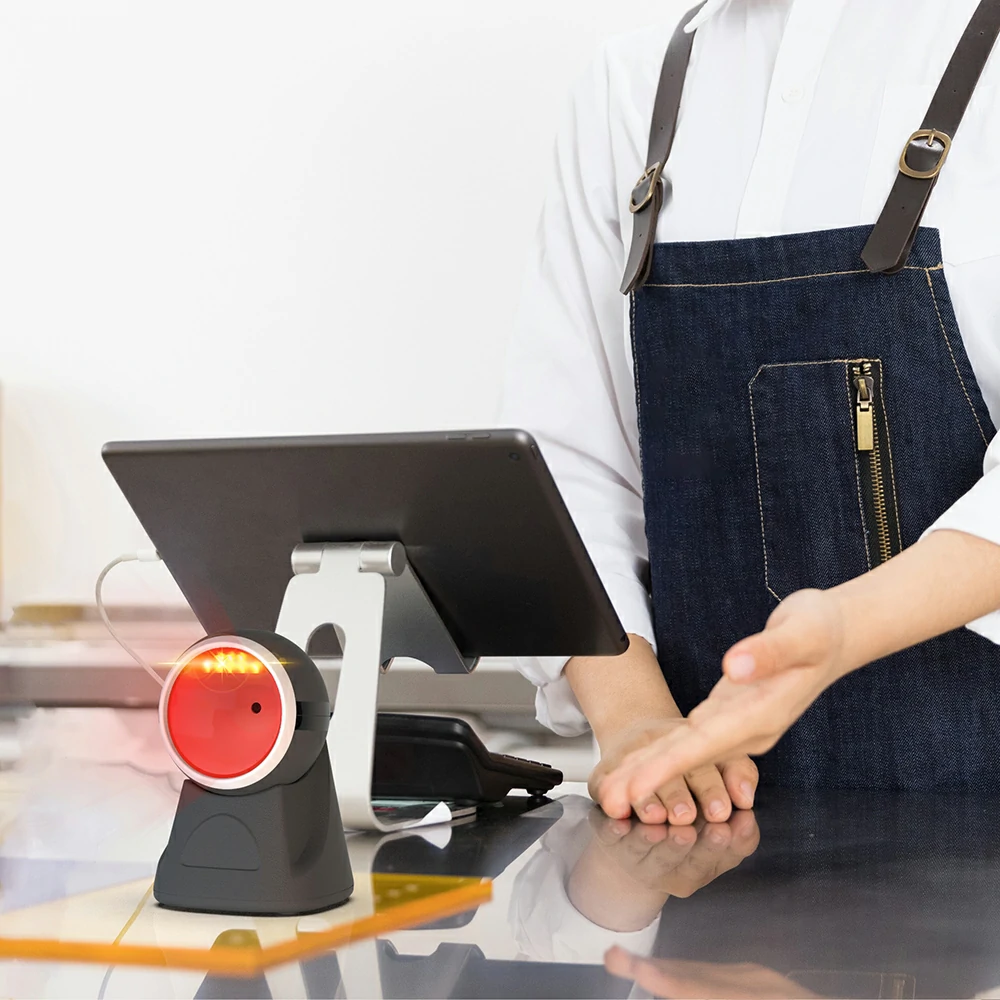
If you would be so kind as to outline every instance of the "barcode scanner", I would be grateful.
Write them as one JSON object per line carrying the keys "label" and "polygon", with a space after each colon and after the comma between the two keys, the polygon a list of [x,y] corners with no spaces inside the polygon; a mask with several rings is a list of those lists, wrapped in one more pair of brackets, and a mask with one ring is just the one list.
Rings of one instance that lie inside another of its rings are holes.
{"label": "barcode scanner", "polygon": [[326,742],[330,721],[330,700],[318,668],[302,649],[275,633],[247,631],[207,637],[188,649],[177,661],[163,686],[159,706],[159,723],[170,757],[186,776],[168,844],[157,866],[153,894],[159,905],[180,910],[248,915],[298,915],[330,909],[348,900],[353,892],[353,880]]}

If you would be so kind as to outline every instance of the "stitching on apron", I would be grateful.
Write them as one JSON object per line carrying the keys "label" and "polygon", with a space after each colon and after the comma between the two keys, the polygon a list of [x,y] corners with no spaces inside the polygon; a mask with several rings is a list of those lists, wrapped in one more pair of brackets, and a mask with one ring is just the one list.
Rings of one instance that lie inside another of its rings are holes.
{"label": "stitching on apron", "polygon": [[898,502],[898,494],[894,471],[894,463],[891,440],[890,426],[885,401],[885,371],[881,359],[877,359],[881,368],[882,384],[882,390],[879,394],[879,400],[883,415],[886,431],[889,467],[893,486],[893,498],[896,517],[897,537],[900,551],[903,550],[902,530]]}
{"label": "stitching on apron", "polygon": [[759,509],[762,538],[765,586],[769,593],[780,603],[782,598],[770,587],[769,578],[766,536],[762,496],[761,477],[759,463],[759,452],[753,398],[753,384],[766,366],[761,366],[750,381],[748,387],[753,438]]}
{"label": "stitching on apron", "polygon": [[[738,282],[716,283],[687,283],[665,284],[648,283],[642,287],[651,288],[723,288],[756,286],[838,276],[846,276],[871,273],[866,267],[861,269],[808,274],[769,279]],[[938,265],[933,268],[925,268],[907,264],[904,269],[921,271],[940,270],[944,265]]]}
{"label": "stitching on apron", "polygon": [[[856,484],[862,539],[863,537],[868,571],[872,570],[872,566],[868,535],[865,529],[865,521],[862,494],[860,484],[860,469],[857,450],[854,450],[853,456],[856,474]],[[844,361],[845,386],[847,390],[848,406],[845,411],[850,414],[853,403],[851,392],[849,368],[849,361]],[[852,438],[854,432],[851,426],[850,431]],[[850,425],[850,416],[848,420]]]}
{"label": "stitching on apron", "polygon": [[[844,365],[845,379],[850,402],[850,387],[848,366],[853,359],[841,359],[762,364],[748,384],[748,388],[754,444],[756,476],[763,548],[765,585],[767,591],[780,602],[782,598],[770,587],[765,524],[763,505],[759,455],[753,395],[753,385],[764,371],[770,369],[838,364]],[[856,451],[854,457],[859,508],[867,564],[870,572],[872,568],[867,535],[864,529],[864,515],[860,484],[860,472]],[[897,509],[897,528],[899,531],[898,511]],[[890,441],[890,467],[892,466]],[[895,481],[893,472],[893,478],[895,498]],[[917,270],[927,270],[922,268],[913,268]],[[886,417],[886,425],[888,429],[888,421]],[[876,359],[882,364],[881,359]]]}
{"label": "stitching on apron", "polygon": [[835,358],[835,359],[778,363],[770,363],[761,365],[754,377],[754,380],[766,369],[790,367],[798,367],[813,366],[833,364],[848,364],[859,359]]}
{"label": "stitching on apron", "polygon": [[632,355],[632,371],[635,390],[635,397],[637,421],[637,432],[640,457],[639,461],[641,486],[644,498],[645,495],[645,476],[642,459],[642,441],[643,435],[639,364],[635,346],[636,342],[635,331],[636,305],[635,291],[630,293],[629,322],[629,342]]}
{"label": "stitching on apron", "polygon": [[945,325],[931,277],[931,269],[926,267],[925,271],[934,306],[942,333],[963,392],[970,408],[984,444],[988,447],[989,442],[985,434],[961,373]]}

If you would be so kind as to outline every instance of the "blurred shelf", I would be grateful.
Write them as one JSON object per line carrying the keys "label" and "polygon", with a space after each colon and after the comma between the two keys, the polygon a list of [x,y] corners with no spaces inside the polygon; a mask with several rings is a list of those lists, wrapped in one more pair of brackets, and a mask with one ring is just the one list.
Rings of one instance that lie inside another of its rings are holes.
{"label": "blurred shelf", "polygon": [[[106,706],[115,707],[155,707],[159,690],[122,650],[110,642],[56,641],[0,645],[0,704],[28,704],[41,707]],[[379,703],[382,709],[400,711],[446,710],[452,712],[524,715],[534,716],[535,687],[518,673],[511,659],[484,659],[475,672],[466,676],[439,676],[426,666],[413,660],[398,659],[381,679]],[[339,660],[316,660],[334,698],[339,678]],[[164,673],[177,649],[153,649],[147,645],[142,650],[155,664],[162,660]]]}

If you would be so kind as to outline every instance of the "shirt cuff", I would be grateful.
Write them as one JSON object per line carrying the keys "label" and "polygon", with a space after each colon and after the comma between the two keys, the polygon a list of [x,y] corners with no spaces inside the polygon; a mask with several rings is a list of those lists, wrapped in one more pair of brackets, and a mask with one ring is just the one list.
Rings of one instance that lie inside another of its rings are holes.
{"label": "shirt cuff", "polygon": [[569,657],[519,657],[514,660],[517,670],[537,687],[535,703],[537,721],[557,735],[569,737],[581,735],[589,730],[589,724],[564,674],[564,669]]}
{"label": "shirt cuff", "polygon": [[661,921],[661,915],[657,915],[648,927],[636,931],[626,932],[608,930],[595,923],[577,911],[568,898],[566,891],[562,886],[559,927],[553,936],[564,953],[575,954],[576,961],[585,960],[590,956],[604,954],[611,948],[617,946],[641,957],[648,957],[653,953]]}
{"label": "shirt cuff", "polygon": [[[996,468],[986,475],[928,528],[922,537],[926,538],[930,533],[940,530],[953,530],[966,533],[1000,545],[1000,468]],[[968,629],[1000,645],[1000,609],[968,624]]]}

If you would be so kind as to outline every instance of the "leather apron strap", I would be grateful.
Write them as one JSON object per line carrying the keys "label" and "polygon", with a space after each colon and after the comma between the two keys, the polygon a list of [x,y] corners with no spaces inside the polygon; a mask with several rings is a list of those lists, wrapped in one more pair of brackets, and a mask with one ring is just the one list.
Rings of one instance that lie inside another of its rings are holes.
{"label": "leather apron strap", "polygon": [[[899,172],[885,207],[862,253],[863,261],[870,271],[892,274],[904,268],[922,218],[959,127],[1000,34],[1000,0],[981,0],[955,51],[925,117],[923,127],[910,137],[900,157]],[[672,148],[694,37],[683,28],[702,7],[701,3],[682,18],[672,38],[665,58],[654,107],[646,169],[630,196],[630,210],[633,215],[633,236],[621,291],[626,296],[644,285],[652,263],[658,217],[668,194],[662,174]]]}
{"label": "leather apron strap", "polygon": [[670,154],[675,134],[683,90],[694,40],[694,33],[685,33],[684,28],[703,6],[703,1],[682,17],[668,47],[661,74],[652,119],[646,169],[632,192],[629,205],[633,218],[633,233],[631,247],[621,291],[627,296],[647,280],[652,260],[658,219],[666,194],[662,173]]}
{"label": "leather apron strap", "polygon": [[1000,33],[1000,0],[982,0],[960,41],[928,110],[921,128],[910,137],[901,155],[898,175],[887,202],[862,253],[863,261],[871,272],[894,274],[905,266],[923,215],[955,136]]}

